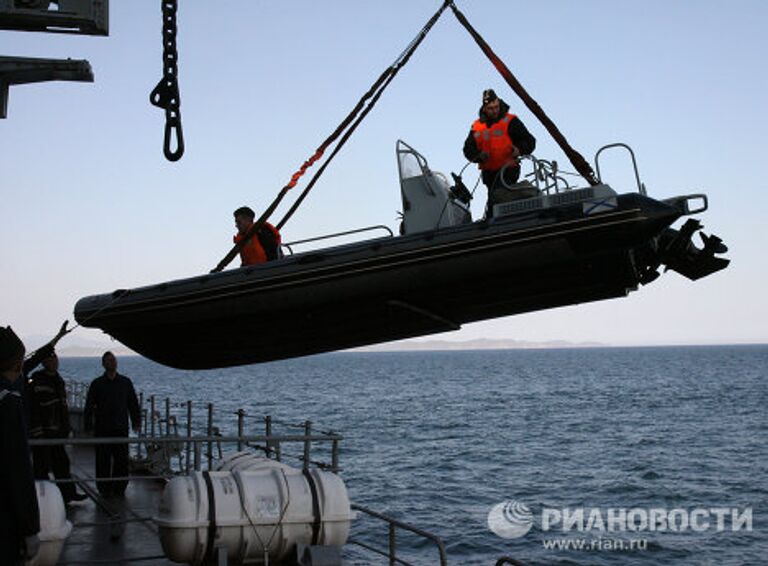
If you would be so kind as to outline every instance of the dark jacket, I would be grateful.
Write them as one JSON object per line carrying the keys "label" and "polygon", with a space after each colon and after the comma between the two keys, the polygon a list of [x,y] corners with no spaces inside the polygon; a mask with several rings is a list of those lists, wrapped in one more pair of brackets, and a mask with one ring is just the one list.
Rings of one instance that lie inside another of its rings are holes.
{"label": "dark jacket", "polygon": [[88,390],[84,412],[85,429],[94,431],[95,436],[127,436],[129,432],[129,416],[134,429],[140,426],[140,410],[137,397],[132,383],[129,378],[118,373],[113,380],[105,374],[93,380]]}
{"label": "dark jacket", "polygon": [[23,376],[25,377],[41,363],[46,358],[55,352],[54,346],[46,344],[33,353],[23,364]]}
{"label": "dark jacket", "polygon": [[0,466],[0,564],[15,564],[22,549],[24,537],[37,533],[40,529],[38,502],[31,466],[25,423],[22,397],[13,384],[0,377],[0,452],[3,460]]}
{"label": "dark jacket", "polygon": [[[529,133],[525,126],[519,118],[515,117],[509,124],[507,130],[509,136],[513,143],[518,149],[521,155],[526,155],[530,154],[535,150],[536,144],[536,140],[534,136]],[[471,128],[464,144],[463,152],[467,160],[472,162],[476,162],[480,152],[475,141]],[[479,120],[490,126],[505,117],[509,111],[509,105],[500,99],[500,110],[497,119],[491,121],[485,115],[481,107],[479,111]]]}
{"label": "dark jacket", "polygon": [[[28,375],[32,371],[46,358],[56,351],[50,344],[47,344],[33,353],[30,357],[23,362],[22,373],[22,377],[16,380],[13,384],[7,383],[7,386],[23,395],[25,392],[25,385]],[[25,419],[27,416],[25,413]]]}
{"label": "dark jacket", "polygon": [[31,375],[25,386],[25,402],[28,418],[29,434],[34,438],[66,438],[70,431],[69,414],[65,384],[62,378],[58,373],[51,375],[44,370],[40,370]]}

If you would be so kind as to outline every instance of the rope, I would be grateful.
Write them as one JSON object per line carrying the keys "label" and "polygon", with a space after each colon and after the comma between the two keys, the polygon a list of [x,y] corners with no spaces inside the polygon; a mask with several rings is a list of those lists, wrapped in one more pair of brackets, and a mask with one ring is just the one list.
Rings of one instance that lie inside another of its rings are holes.
{"label": "rope", "polygon": [[[71,332],[80,325],[78,324],[71,328],[67,328],[69,321],[65,320],[58,332],[51,341],[50,341],[36,350],[32,352],[25,357],[25,361],[29,361],[37,356],[42,352],[44,348],[51,347],[51,348],[55,347],[59,340]],[[35,365],[39,364],[43,360],[40,358]]]}
{"label": "rope", "polygon": [[287,494],[285,505],[282,508],[274,528],[269,538],[265,544],[258,531],[257,527],[254,523],[252,518],[243,500],[242,496],[239,498],[241,510],[245,515],[256,537],[264,552],[264,564],[269,565],[269,548],[276,533],[284,520],[285,514],[290,504],[290,485],[284,470],[279,470],[282,475]]}
{"label": "rope", "polygon": [[459,22],[464,26],[487,57],[513,90],[521,99],[528,108],[540,121],[564,152],[578,172],[593,186],[599,184],[591,167],[581,154],[571,147],[564,136],[539,105],[529,94],[504,63],[495,53],[454,4],[451,0],[449,4]]}
{"label": "rope", "polygon": [[28,360],[32,358],[47,346],[54,346],[65,336],[80,327],[85,323],[92,319],[106,309],[112,306],[117,301],[125,295],[129,293],[129,290],[122,290],[113,294],[113,298],[106,304],[84,319],[70,328],[67,328],[69,320],[64,322],[56,336],[49,342],[40,348],[29,354],[26,358]]}
{"label": "rope", "polygon": [[66,332],[65,334],[73,331],[95,317],[103,311],[112,306],[116,302],[131,291],[127,289],[122,290],[113,292],[113,298],[106,304],[97,310],[89,316],[83,319],[82,322],[78,323]]}
{"label": "rope", "polygon": [[333,151],[322,165],[293,205],[277,225],[278,230],[282,228],[298,208],[324,171],[358,126],[371,110],[399,70],[404,66],[447,7],[451,4],[451,0],[445,0],[441,7],[430,19],[392,64],[383,72],[346,117],[333,132],[302,165],[292,176],[288,183],[281,190],[276,198],[259,218],[210,273],[220,272],[238,255],[240,251],[261,228],[290,190],[314,163],[321,159],[327,148],[341,136],[340,140]]}

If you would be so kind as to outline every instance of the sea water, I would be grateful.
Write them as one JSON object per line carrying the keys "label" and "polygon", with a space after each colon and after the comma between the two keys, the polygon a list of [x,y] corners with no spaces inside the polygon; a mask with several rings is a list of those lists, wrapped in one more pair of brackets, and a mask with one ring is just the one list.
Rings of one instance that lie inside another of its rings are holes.
{"label": "sea water", "polygon": [[[312,422],[315,429],[342,433],[341,471],[353,501],[439,535],[447,545],[449,564],[489,565],[506,555],[528,564],[595,565],[768,564],[765,517],[768,504],[768,346],[720,346],[710,347],[615,348],[446,352],[338,353],[230,369],[188,372],[169,369],[138,357],[121,357],[119,370],[133,379],[137,390],[156,395],[158,411],[164,411],[163,398],[170,397],[182,422],[184,410],[175,405],[190,399],[197,410],[212,402],[222,434],[235,433],[237,408],[284,423]],[[436,549],[419,538],[398,532],[399,556],[416,564],[438,564]],[[64,358],[60,370],[66,378],[88,381],[101,372],[97,358]],[[386,549],[386,526],[360,516],[352,530],[355,538]],[[347,553],[349,564],[387,563],[382,559],[355,549]],[[529,522],[513,539],[503,527],[521,520]],[[263,422],[249,419],[246,432],[261,434]]]}

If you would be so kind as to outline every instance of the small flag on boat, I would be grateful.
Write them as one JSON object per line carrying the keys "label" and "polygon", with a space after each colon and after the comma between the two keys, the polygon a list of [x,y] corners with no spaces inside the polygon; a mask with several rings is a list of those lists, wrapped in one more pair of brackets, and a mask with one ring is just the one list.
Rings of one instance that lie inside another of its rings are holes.
{"label": "small flag on boat", "polygon": [[614,210],[618,207],[616,197],[610,197],[608,198],[591,200],[583,202],[583,213],[586,215],[590,215],[605,212],[609,212]]}

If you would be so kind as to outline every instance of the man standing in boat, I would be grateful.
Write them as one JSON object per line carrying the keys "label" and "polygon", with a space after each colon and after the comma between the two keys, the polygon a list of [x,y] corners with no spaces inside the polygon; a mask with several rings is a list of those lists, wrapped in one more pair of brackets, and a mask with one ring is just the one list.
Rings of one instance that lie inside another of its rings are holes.
{"label": "man standing in boat", "polygon": [[37,554],[39,546],[38,533],[40,529],[38,501],[30,461],[22,397],[19,387],[19,380],[22,376],[25,349],[23,344],[11,328],[0,328],[0,431],[0,450],[2,454],[2,463],[0,467],[0,565],[20,565]]}
{"label": "man standing in boat", "polygon": [[533,153],[537,142],[519,118],[509,112],[509,105],[499,98],[491,88],[483,92],[482,105],[479,111],[479,117],[473,124],[464,144],[463,153],[468,160],[478,164],[483,182],[488,189],[488,200],[486,208],[486,218],[491,217],[495,190],[517,183],[520,173],[519,156]]}
{"label": "man standing in boat", "polygon": [[[95,437],[127,438],[129,434],[129,417],[134,431],[138,434],[140,430],[140,409],[133,385],[129,378],[117,372],[117,360],[112,352],[106,352],[102,357],[102,365],[105,371],[103,375],[93,381],[88,390],[84,412],[84,421],[86,430],[93,430]],[[118,444],[98,444],[95,448],[95,469],[96,477],[103,480],[111,478],[126,478],[129,473],[129,446],[125,443]],[[101,495],[123,497],[129,481],[122,479],[111,481],[97,481],[97,487]]]}
{"label": "man standing in boat", "polygon": [[[258,232],[246,242],[240,250],[241,266],[258,264],[277,259],[281,257],[280,252],[281,237],[277,229],[266,221]],[[235,225],[239,233],[234,236],[234,244],[241,242],[254,223],[255,213],[251,208],[244,206],[234,211]]]}

